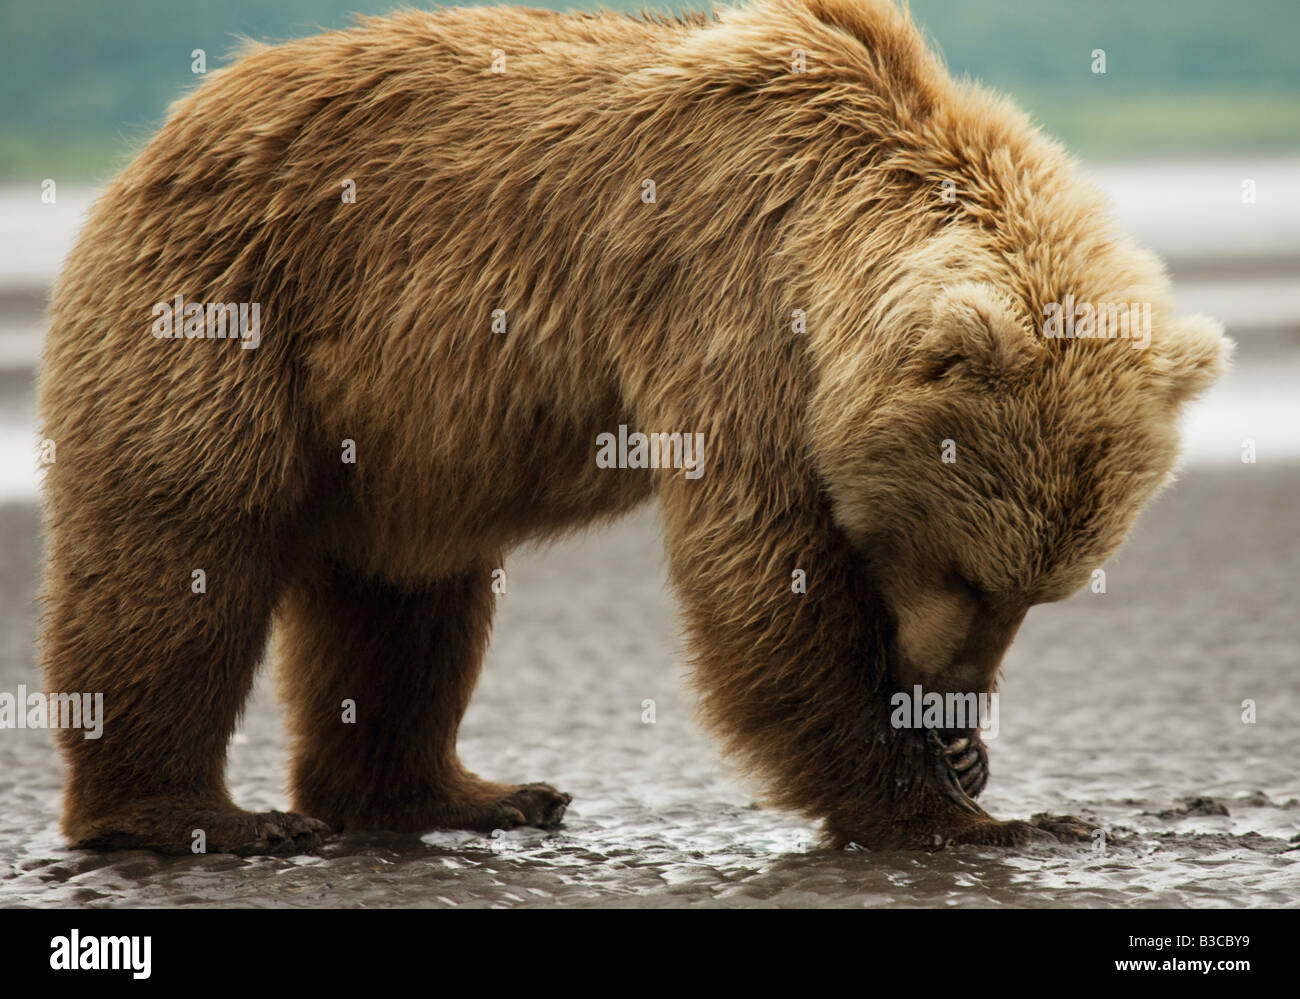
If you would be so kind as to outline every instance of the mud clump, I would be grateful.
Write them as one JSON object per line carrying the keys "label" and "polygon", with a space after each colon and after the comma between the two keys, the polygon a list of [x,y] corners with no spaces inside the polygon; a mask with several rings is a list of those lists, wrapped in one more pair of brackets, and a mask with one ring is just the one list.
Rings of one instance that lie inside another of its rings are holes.
{"label": "mud clump", "polygon": [[1182,798],[1177,806],[1154,813],[1156,817],[1163,819],[1172,819],[1193,816],[1229,816],[1230,812],[1226,805],[1216,799],[1206,796]]}

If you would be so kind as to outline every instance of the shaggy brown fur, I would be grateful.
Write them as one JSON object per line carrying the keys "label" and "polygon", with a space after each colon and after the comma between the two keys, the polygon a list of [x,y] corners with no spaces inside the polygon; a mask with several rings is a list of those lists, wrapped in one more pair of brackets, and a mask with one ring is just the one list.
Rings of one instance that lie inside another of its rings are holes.
{"label": "shaggy brown fur", "polygon": [[[216,851],[312,844],[324,827],[414,829],[558,823],[568,797],[544,785],[493,785],[463,770],[454,745],[490,630],[490,571],[515,544],[619,514],[657,495],[707,720],[768,785],[775,803],[824,820],[830,842],[909,847],[956,841],[1018,843],[1034,833],[1025,822],[999,823],[953,787],[922,735],[889,726],[889,693],[914,681],[942,690],[986,690],[1026,608],[1067,594],[1110,554],[1175,464],[1178,405],[1219,373],[1227,348],[1213,323],[1174,320],[1162,266],[1114,231],[1104,205],[1062,152],[1003,100],[949,78],[902,13],[868,0],[760,0],[711,20],[668,21],[497,8],[408,13],[245,55],[177,104],[166,127],[100,199],[56,289],[40,401],[59,458],[46,480],[49,555],[44,660],[50,690],[104,691],[106,721],[100,741],[60,733],[69,772],[63,828],[73,843],[186,849],[197,827]],[[240,812],[223,785],[224,753],[275,615],[293,742],[293,815]],[[1035,331],[1045,302],[1076,299],[1153,303],[1153,341],[1045,340]],[[261,346],[153,337],[151,307],[180,294],[192,302],[260,302]],[[706,435],[704,475],[597,468],[594,440],[619,428]],[[942,440],[956,441],[957,463],[940,462]],[[356,724],[340,722],[345,698],[357,701]],[[192,570],[206,571],[207,593],[191,592]],[[793,570],[807,572],[807,593],[792,592]],[[356,441],[356,464],[341,461],[343,440]]]}

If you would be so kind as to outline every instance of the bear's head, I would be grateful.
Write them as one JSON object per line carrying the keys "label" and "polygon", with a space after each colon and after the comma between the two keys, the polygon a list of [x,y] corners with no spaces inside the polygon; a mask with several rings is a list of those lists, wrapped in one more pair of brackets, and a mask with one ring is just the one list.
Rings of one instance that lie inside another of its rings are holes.
{"label": "bear's head", "polygon": [[[1107,203],[1065,152],[1009,101],[968,80],[953,80],[906,15],[887,0],[771,0],[752,12],[727,15],[724,23],[787,25],[789,48],[807,50],[808,73],[781,77],[781,93],[814,94],[796,103],[791,132],[807,128],[811,110],[824,107],[835,132],[817,153],[796,160],[824,164],[809,181],[809,205],[787,235],[780,264],[785,308],[804,310],[814,390],[805,416],[810,456],[837,523],[890,617],[890,670],[898,683],[954,692],[986,692],[1025,613],[1034,604],[1062,599],[1087,583],[1125,538],[1140,510],[1170,478],[1177,460],[1181,406],[1221,374],[1233,346],[1213,320],[1175,316],[1170,284],[1160,260],[1122,233]],[[753,32],[738,30],[710,39],[747,46]],[[821,99],[833,79],[835,101]]]}
{"label": "bear's head", "polygon": [[[1215,322],[1200,317],[1173,318],[1158,300],[1147,331],[1141,304],[1127,338],[1046,336],[1024,304],[983,281],[933,285],[931,302],[899,336],[877,336],[888,348],[862,351],[878,371],[863,378],[825,378],[814,413],[815,448],[836,518],[889,612],[892,628],[890,669],[900,688],[979,693],[992,689],[1002,659],[1029,607],[1062,599],[1084,586],[1124,539],[1140,510],[1171,477],[1179,454],[1178,423],[1182,404],[1212,383],[1225,367],[1232,346]],[[1122,293],[1104,301],[1129,303]]]}

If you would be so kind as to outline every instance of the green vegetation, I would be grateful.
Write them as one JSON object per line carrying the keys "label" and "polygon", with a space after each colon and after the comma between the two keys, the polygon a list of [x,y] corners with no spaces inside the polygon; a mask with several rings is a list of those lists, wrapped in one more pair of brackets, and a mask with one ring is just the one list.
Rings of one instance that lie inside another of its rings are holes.
{"label": "green vegetation", "polygon": [[1180,95],[1144,94],[1117,102],[1031,94],[1019,102],[1050,132],[1067,140],[1076,151],[1094,160],[1136,159],[1178,155],[1207,157],[1295,151],[1300,145],[1300,100],[1277,95],[1184,92]]}
{"label": "green vegetation", "polygon": [[[913,0],[911,7],[953,69],[1013,95],[1043,126],[1084,156],[1109,158],[1180,154],[1223,154],[1300,150],[1300,61],[1295,52],[1300,6],[1292,0],[967,0]],[[167,0],[6,0],[0,7],[0,31],[7,46],[0,73],[0,180],[47,177],[96,181],[112,174],[160,123],[169,102],[199,79],[190,70],[192,49],[205,49],[209,69],[219,66],[240,35],[271,41],[347,25],[352,12],[383,13],[401,0],[207,0],[190,5]],[[603,4],[616,9],[687,9],[704,4],[613,1]],[[1106,75],[1093,74],[1091,52],[1098,47],[1106,52]],[[528,0],[530,5],[564,9],[598,4]]]}

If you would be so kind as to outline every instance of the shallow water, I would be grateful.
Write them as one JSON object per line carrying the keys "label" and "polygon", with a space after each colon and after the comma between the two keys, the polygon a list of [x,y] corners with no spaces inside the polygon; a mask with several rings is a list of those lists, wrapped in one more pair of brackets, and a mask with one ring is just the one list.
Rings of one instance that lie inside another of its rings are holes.
{"label": "shallow water", "polygon": [[[0,905],[194,906],[1291,906],[1300,898],[1300,789],[1295,758],[1300,705],[1299,633],[1294,594],[1300,465],[1196,469],[1144,516],[1133,539],[1107,570],[1107,594],[1086,594],[1032,611],[1005,665],[998,738],[990,742],[992,781],[980,802],[1001,818],[1050,811],[1083,814],[1107,830],[1106,842],[1008,851],[964,847],[930,855],[820,850],[813,825],[756,804],[757,789],[737,777],[692,721],[652,514],[641,515],[606,530],[513,558],[485,676],[462,730],[462,754],[471,768],[496,780],[548,780],[575,795],[564,826],[557,834],[523,829],[491,836],[449,831],[414,837],[351,837],[329,843],[320,855],[281,859],[212,856],[165,858],[142,852],[103,855],[64,849],[56,830],[60,774],[48,732],[0,730]],[[29,505],[0,506],[0,536],[11,540],[3,556],[0,691],[33,684],[31,600],[38,557],[35,510]],[[236,799],[247,808],[284,808],[284,741],[278,709],[263,682],[231,749],[229,775]],[[1257,723],[1241,723],[1241,702],[1256,701]],[[645,698],[656,701],[656,724],[640,721]]]}

